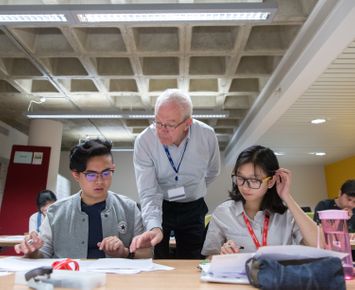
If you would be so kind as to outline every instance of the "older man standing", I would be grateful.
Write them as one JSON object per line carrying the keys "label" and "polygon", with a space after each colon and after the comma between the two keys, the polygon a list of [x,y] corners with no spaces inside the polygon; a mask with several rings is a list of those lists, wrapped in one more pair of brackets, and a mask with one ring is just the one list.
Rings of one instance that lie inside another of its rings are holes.
{"label": "older man standing", "polygon": [[197,120],[192,119],[192,103],[189,96],[176,89],[168,89],[157,99],[155,107],[155,121],[138,136],[135,142],[134,155],[134,164],[137,184],[142,210],[143,220],[147,231],[134,239],[131,245],[131,251],[150,245],[155,246],[155,258],[169,258],[169,244],[170,232],[174,231],[176,242],[176,257],[183,259],[199,259],[204,237],[204,216],[209,211],[203,198],[206,194],[208,185],[218,176],[220,169],[220,156],[217,138],[211,127]]}

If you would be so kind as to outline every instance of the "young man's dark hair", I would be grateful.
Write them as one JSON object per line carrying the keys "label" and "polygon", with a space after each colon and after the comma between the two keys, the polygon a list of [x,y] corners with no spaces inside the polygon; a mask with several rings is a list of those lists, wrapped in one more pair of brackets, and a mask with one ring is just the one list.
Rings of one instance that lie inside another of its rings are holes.
{"label": "young man's dark hair", "polygon": [[113,157],[111,152],[112,144],[110,141],[97,138],[83,142],[73,147],[70,152],[70,169],[74,171],[81,172],[85,171],[88,159],[95,156],[110,155],[113,162]]}
{"label": "young man's dark hair", "polygon": [[341,187],[340,190],[341,190],[341,194],[345,194],[351,197],[355,197],[355,180],[350,179],[346,181],[345,181]]}

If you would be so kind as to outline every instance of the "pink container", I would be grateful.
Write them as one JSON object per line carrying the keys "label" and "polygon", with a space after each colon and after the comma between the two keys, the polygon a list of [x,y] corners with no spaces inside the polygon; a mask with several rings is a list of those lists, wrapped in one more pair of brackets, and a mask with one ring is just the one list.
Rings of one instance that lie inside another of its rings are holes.
{"label": "pink container", "polygon": [[343,210],[326,210],[322,211],[317,211],[322,224],[322,228],[325,236],[326,248],[330,250],[346,253],[348,254],[342,261],[344,273],[346,279],[352,279],[353,275],[353,268],[351,247],[349,233],[348,235],[347,219],[349,219],[349,215],[347,211]]}

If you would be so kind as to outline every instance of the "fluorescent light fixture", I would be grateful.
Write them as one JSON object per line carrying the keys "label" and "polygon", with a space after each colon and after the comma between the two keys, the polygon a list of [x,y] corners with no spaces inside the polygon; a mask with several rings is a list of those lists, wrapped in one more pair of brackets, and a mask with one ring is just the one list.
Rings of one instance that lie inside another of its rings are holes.
{"label": "fluorescent light fixture", "polygon": [[131,152],[135,149],[131,148],[120,148],[116,147],[118,148],[113,148],[112,147],[111,152]]}
{"label": "fluorescent light fixture", "polygon": [[132,4],[106,5],[103,7],[99,5],[94,6],[89,5],[82,9],[76,15],[80,23],[134,22],[158,22],[156,21],[171,22],[202,21],[264,21],[271,20],[277,9],[277,4],[274,2],[260,3],[188,3]]}
{"label": "fluorescent light fixture", "polygon": [[90,14],[78,14],[77,16],[80,22],[85,23],[94,23],[117,22],[140,22],[163,21],[165,22],[170,21],[174,22],[179,21],[244,21],[267,20],[270,16],[271,13],[267,12],[248,12],[232,13],[234,12],[216,13],[211,12],[209,13],[151,13],[147,14],[137,13],[130,13]]}
{"label": "fluorescent light fixture", "polygon": [[141,22],[176,22],[199,21],[240,21],[244,22],[253,21],[271,21],[277,9],[277,3],[272,1],[271,2],[249,3],[242,2],[232,3],[170,3],[134,4],[87,4],[83,5],[79,4],[61,5],[0,5],[0,23],[53,22],[68,22],[73,25],[80,25],[92,23],[101,23],[130,22],[134,23]]}
{"label": "fluorescent light fixture", "polygon": [[36,23],[41,22],[67,22],[67,19],[64,14],[9,14],[1,15],[0,13],[0,22],[9,23],[15,23],[32,22]]}
{"label": "fluorescent light fixture", "polygon": [[320,118],[316,119],[314,119],[310,122],[313,124],[321,124],[326,122],[326,119]]}
{"label": "fluorescent light fixture", "polygon": [[317,156],[324,156],[327,154],[324,152],[313,152],[309,153],[309,154]]}
{"label": "fluorescent light fixture", "polygon": [[126,118],[133,119],[152,119],[154,118],[154,114],[136,114],[132,113],[134,114],[128,114]]}
{"label": "fluorescent light fixture", "polygon": [[274,152],[276,156],[284,156],[285,154],[286,153],[280,152]]}
{"label": "fluorescent light fixture", "polygon": [[[86,112],[80,112],[76,113],[68,112],[30,112],[28,111],[24,114],[30,119],[154,119],[154,113],[144,112],[118,112],[116,113],[112,112],[108,113]],[[202,119],[215,119],[226,118],[230,115],[228,111],[206,111],[196,110],[195,114],[193,114],[193,118]]]}
{"label": "fluorescent light fixture", "polygon": [[123,115],[119,114],[97,114],[93,113],[85,114],[66,114],[46,113],[35,113],[27,112],[26,114],[29,119],[120,119],[124,118]]}
{"label": "fluorescent light fixture", "polygon": [[198,114],[193,114],[192,117],[198,119],[207,119],[211,118],[212,119],[226,118],[230,115],[226,112],[224,113],[214,113]]}

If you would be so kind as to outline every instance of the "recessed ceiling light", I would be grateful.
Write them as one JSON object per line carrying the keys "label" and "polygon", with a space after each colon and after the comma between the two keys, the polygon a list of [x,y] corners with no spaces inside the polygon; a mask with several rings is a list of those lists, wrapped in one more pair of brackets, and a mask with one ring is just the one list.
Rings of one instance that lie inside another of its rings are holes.
{"label": "recessed ceiling light", "polygon": [[319,119],[314,119],[310,122],[313,124],[321,124],[326,122],[326,119],[322,118],[317,118]]}

